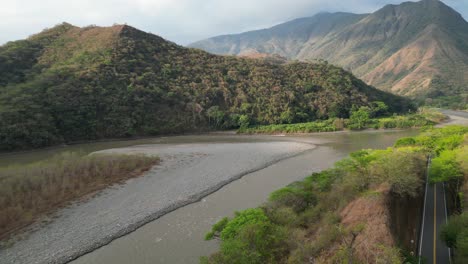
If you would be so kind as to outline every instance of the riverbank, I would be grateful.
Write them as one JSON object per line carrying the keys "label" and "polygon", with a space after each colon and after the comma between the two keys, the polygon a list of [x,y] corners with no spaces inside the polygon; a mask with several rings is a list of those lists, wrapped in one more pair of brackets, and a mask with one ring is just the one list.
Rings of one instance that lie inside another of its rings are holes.
{"label": "riverbank", "polygon": [[44,226],[40,223],[34,224],[27,236],[10,247],[0,250],[0,263],[65,263],[97,248],[107,244],[113,240],[124,235],[157,218],[180,207],[197,201],[242,176],[303,152],[315,148],[313,144],[293,142],[259,142],[253,143],[179,144],[147,145],[107,150],[100,153],[114,153],[158,155],[162,159],[162,163],[141,177],[127,181],[124,185],[104,190],[97,196],[81,204],[75,204],[62,210],[54,216],[55,219]]}
{"label": "riverbank", "polygon": [[400,137],[412,136],[417,134],[417,130],[392,131],[378,131],[323,133],[311,135],[278,137],[261,135],[249,136],[232,136],[231,139],[270,140],[282,140],[296,142],[306,142],[317,145],[317,148],[305,152],[291,158],[285,159],[266,168],[249,174],[227,185],[197,202],[175,210],[125,236],[115,240],[111,243],[75,260],[72,264],[105,264],[150,263],[195,264],[199,262],[199,257],[213,253],[218,249],[217,241],[203,241],[204,235],[213,223],[235,211],[258,206],[266,200],[271,192],[283,187],[292,182],[300,180],[314,172],[329,168],[338,160],[347,156],[350,152],[365,148],[385,148],[391,145]]}
{"label": "riverbank", "polygon": [[[320,172],[272,193],[267,202],[258,207],[237,212],[233,218],[224,218],[213,226],[206,239],[218,238],[221,242],[219,251],[201,259],[201,263],[209,264],[224,263],[304,263],[312,261],[318,263],[382,263],[417,263],[418,259],[413,256],[417,249],[412,241],[417,241],[419,221],[416,216],[421,214],[422,208],[417,206],[422,201],[428,155],[433,155],[433,164],[429,173],[431,181],[445,182],[446,188],[456,195],[447,197],[456,201],[460,190],[460,178],[468,173],[466,165],[468,126],[447,126],[443,128],[429,129],[414,137],[400,138],[393,147],[382,150],[364,149],[353,153],[330,169]],[[445,229],[445,240],[458,242],[457,263],[461,263],[468,258],[464,253],[463,234],[456,236],[456,230],[464,231],[460,219],[455,219],[451,230]]]}
{"label": "riverbank", "polygon": [[23,166],[11,166],[0,168],[0,217],[0,240],[13,236],[42,216],[50,214],[72,202],[83,198],[93,193],[134,177],[138,177],[160,162],[159,157],[138,155],[85,155],[70,152],[61,154],[47,160]]}
{"label": "riverbank", "polygon": [[357,130],[374,129],[374,130],[393,129],[400,129],[419,128],[427,126],[432,126],[440,123],[447,119],[445,115],[437,111],[423,109],[419,113],[400,116],[394,116],[375,118],[370,118],[366,112],[361,112],[362,116],[353,116],[349,119],[338,118],[304,123],[267,125],[264,125],[240,128],[238,131],[239,134],[292,134],[315,133],[331,132]]}

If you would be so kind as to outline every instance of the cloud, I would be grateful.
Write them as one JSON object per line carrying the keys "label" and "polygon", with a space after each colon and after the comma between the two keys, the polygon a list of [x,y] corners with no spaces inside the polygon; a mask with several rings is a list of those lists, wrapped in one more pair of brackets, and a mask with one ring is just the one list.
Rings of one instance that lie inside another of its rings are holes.
{"label": "cloud", "polygon": [[[116,23],[126,23],[140,29],[154,33],[181,44],[186,44],[204,38],[221,34],[235,33],[267,27],[299,17],[310,16],[322,11],[334,12],[339,11],[362,13],[372,12],[387,4],[399,4],[403,0],[254,0],[149,0],[4,0],[0,0],[0,34],[0,43],[24,38],[43,29],[65,21],[78,26],[84,26],[92,24],[107,26]],[[468,1],[462,0],[443,0],[467,17],[468,13]]]}

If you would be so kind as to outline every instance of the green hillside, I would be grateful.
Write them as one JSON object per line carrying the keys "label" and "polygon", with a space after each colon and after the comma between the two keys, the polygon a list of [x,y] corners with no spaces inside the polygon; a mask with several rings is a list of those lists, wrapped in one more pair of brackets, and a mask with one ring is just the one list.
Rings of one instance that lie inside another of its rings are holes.
{"label": "green hillside", "polygon": [[21,41],[10,42],[0,48],[0,150],[26,149],[84,140],[190,132],[203,130],[236,128],[242,125],[291,123],[348,116],[352,106],[363,106],[375,101],[383,101],[389,106],[391,112],[404,112],[411,108],[409,101],[372,88],[343,69],[323,63],[311,64],[298,62],[280,65],[263,60],[212,55],[201,50],[184,48],[154,35],[146,33],[125,25],[79,28],[65,23]]}

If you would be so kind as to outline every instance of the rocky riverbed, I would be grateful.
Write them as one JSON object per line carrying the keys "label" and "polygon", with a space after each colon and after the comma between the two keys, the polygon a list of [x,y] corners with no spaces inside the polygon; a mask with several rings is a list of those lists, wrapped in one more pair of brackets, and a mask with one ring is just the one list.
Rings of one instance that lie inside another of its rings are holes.
{"label": "rocky riverbed", "polygon": [[65,263],[106,244],[165,214],[185,205],[195,202],[225,185],[249,173],[266,167],[279,161],[314,148],[313,144],[297,142],[259,142],[251,143],[164,144],[145,145],[101,151],[108,153],[142,153],[148,155],[159,155],[163,162],[141,177],[130,180],[123,184],[106,189],[95,196],[83,202],[74,204],[61,210],[54,215],[54,219],[46,224],[37,223],[25,237],[11,246],[0,250],[0,263]]}

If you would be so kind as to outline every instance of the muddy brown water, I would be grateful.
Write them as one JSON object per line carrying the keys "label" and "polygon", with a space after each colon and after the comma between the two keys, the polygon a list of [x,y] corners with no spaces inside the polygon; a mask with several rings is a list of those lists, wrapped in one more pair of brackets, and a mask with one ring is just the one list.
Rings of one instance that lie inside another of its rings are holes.
{"label": "muddy brown water", "polygon": [[35,161],[39,161],[59,153],[67,151],[79,151],[86,153],[113,148],[117,148],[145,144],[184,144],[193,143],[202,144],[221,143],[284,141],[291,141],[312,143],[318,147],[301,154],[281,161],[261,170],[249,174],[225,186],[221,189],[198,202],[185,206],[165,215],[160,218],[141,227],[135,231],[73,261],[74,264],[97,263],[198,263],[200,256],[204,256],[214,252],[218,249],[218,243],[214,241],[204,241],[204,236],[214,223],[225,216],[232,216],[233,212],[261,205],[268,197],[270,193],[295,181],[300,180],[314,172],[328,168],[351,152],[364,148],[385,148],[392,145],[398,138],[417,134],[418,130],[408,130],[404,131],[375,131],[330,133],[295,136],[241,136],[224,133],[188,136],[165,137],[127,141],[121,141],[90,143],[49,149],[32,152],[0,156],[0,166],[15,164],[24,164]]}
{"label": "muddy brown water", "polygon": [[[328,168],[340,159],[347,156],[350,152],[365,148],[384,148],[390,146],[400,137],[416,135],[417,131],[408,131],[341,133],[304,136],[280,137],[281,140],[303,141],[314,143],[317,147],[298,156],[284,160],[264,169],[245,176],[239,180],[233,182],[214,193],[206,197],[202,201],[180,208],[140,228],[134,232],[72,262],[76,264],[97,263],[199,263],[199,256],[204,256],[214,252],[218,249],[218,242],[203,240],[205,234],[215,222],[225,216],[232,216],[232,212],[258,206],[263,203],[271,192],[295,181],[300,180],[314,172]],[[216,142],[223,140],[237,141],[254,140],[277,140],[277,138],[269,136],[241,137],[222,137],[218,136],[207,141]],[[176,140],[207,140],[203,138],[179,138]]]}

